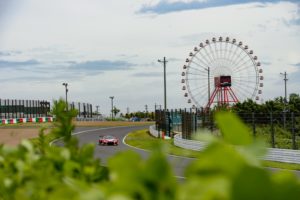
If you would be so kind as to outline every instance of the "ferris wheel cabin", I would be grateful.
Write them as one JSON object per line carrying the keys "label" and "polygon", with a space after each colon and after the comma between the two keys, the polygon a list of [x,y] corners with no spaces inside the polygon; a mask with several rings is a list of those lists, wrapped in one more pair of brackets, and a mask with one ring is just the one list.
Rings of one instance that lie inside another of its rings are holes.
{"label": "ferris wheel cabin", "polygon": [[220,76],[218,77],[214,77],[215,85],[215,87],[230,87],[231,85],[231,76]]}

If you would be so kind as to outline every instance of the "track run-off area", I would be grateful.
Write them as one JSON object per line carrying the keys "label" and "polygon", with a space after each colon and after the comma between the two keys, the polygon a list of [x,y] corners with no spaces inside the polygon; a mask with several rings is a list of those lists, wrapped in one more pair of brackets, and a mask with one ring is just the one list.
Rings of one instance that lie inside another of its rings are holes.
{"label": "track run-off area", "polygon": [[[149,128],[149,126],[134,126],[128,127],[111,127],[107,128],[87,127],[79,127],[74,130],[73,136],[77,137],[79,141],[79,145],[88,144],[86,143],[91,143],[95,144],[95,152],[94,154],[96,158],[100,158],[102,165],[106,165],[109,158],[115,155],[120,152],[125,151],[131,150],[137,152],[141,157],[145,159],[149,156],[150,152],[148,151],[133,147],[128,145],[124,142],[126,137],[128,133],[138,130],[145,129]],[[195,158],[182,157],[182,156],[167,155],[168,161],[172,167],[175,175],[178,179],[185,179],[184,175],[184,171],[186,168]],[[98,145],[99,136],[103,136],[104,135],[111,135],[116,137],[119,141],[119,145],[115,146],[111,145],[107,146]],[[50,144],[62,145],[62,141],[60,139],[56,139]],[[300,176],[300,171],[293,171],[299,178]],[[270,170],[275,171],[280,169],[271,168],[267,168]]]}

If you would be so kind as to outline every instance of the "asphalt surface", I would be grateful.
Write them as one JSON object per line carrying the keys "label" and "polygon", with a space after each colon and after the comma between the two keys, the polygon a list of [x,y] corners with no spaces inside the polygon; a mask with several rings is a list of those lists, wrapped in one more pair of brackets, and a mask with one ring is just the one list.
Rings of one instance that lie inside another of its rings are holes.
{"label": "asphalt surface", "polygon": [[[138,126],[133,127],[119,127],[107,128],[85,127],[80,127],[76,128],[73,135],[79,139],[79,146],[88,143],[92,143],[96,144],[95,153],[95,157],[101,159],[101,164],[105,166],[107,164],[107,160],[111,157],[119,152],[125,151],[129,150],[134,151],[140,154],[142,158],[146,159],[149,156],[149,152],[141,149],[133,148],[123,143],[124,137],[129,133],[136,130],[145,129],[149,128],[149,126]],[[174,174],[177,179],[184,179],[184,170],[189,163],[195,159],[169,155],[167,158],[170,164],[173,168]],[[99,145],[98,142],[99,136],[103,136],[105,135],[111,135],[116,137],[119,141],[119,145],[116,146],[112,145],[107,146]],[[54,142],[57,145],[63,145],[62,140],[58,140]]]}
{"label": "asphalt surface", "polygon": [[[85,127],[80,127],[75,129],[74,134],[79,140],[79,144],[82,145],[88,143],[92,143],[96,144],[95,153],[95,157],[100,158],[103,165],[106,165],[108,159],[119,152],[128,150],[132,150],[140,154],[142,158],[146,159],[149,155],[149,152],[139,149],[131,147],[123,143],[124,137],[129,133],[136,130],[145,129],[149,126],[138,126],[140,127],[134,126],[136,127],[119,127],[107,128]],[[176,156],[169,155],[167,158],[169,162],[173,169],[175,176],[179,179],[184,179],[184,169],[195,159],[191,158]],[[103,136],[104,135],[111,135],[116,137],[119,141],[119,145],[115,146],[111,145],[112,146],[106,146],[98,145],[99,136]],[[300,176],[300,171],[293,171],[299,178]],[[54,143],[62,146],[62,142],[58,140]],[[279,169],[268,168],[272,171],[276,171]]]}

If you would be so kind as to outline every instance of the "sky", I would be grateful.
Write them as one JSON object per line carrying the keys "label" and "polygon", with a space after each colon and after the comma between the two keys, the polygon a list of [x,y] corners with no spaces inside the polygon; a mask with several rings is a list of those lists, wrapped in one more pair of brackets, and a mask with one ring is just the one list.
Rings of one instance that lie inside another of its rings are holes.
{"label": "sky", "polygon": [[183,95],[181,80],[182,67],[191,50],[201,42],[219,36],[234,38],[249,46],[262,64],[264,80],[263,92],[260,103],[284,95],[284,84],[283,77],[280,73],[287,72],[288,76],[287,87],[288,93],[300,93],[300,0],[283,1],[271,0],[258,1],[242,0],[86,0],[0,0],[0,69],[1,99],[35,99],[51,101],[65,96],[65,89],[62,83],[67,81],[69,90],[68,100],[76,102],[85,102],[93,104],[95,108],[97,104],[101,113],[108,115],[111,108],[111,101],[110,96],[114,96],[114,104],[122,113],[140,111],[145,111],[145,105],[149,106],[147,111],[153,111],[155,104],[163,106],[163,64],[156,61],[164,57],[168,60],[166,68],[167,78],[167,108],[187,108],[191,106]]}

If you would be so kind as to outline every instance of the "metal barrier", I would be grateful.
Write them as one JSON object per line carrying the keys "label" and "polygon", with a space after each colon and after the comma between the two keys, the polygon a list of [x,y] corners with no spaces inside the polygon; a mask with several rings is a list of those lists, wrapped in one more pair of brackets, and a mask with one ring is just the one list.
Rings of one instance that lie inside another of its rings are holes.
{"label": "metal barrier", "polygon": [[88,118],[80,117],[76,117],[76,121],[105,121],[101,118]]}
{"label": "metal barrier", "polygon": [[[267,148],[267,154],[263,157],[260,159],[267,160],[281,162],[289,163],[293,163],[300,164],[300,150],[277,149],[273,148]],[[199,141],[183,139],[181,134],[176,134],[174,137],[174,145],[182,148],[187,149],[198,151],[200,151],[206,148],[207,144],[207,143]]]}
{"label": "metal barrier", "polygon": [[154,125],[153,125],[149,127],[149,131],[152,136],[159,138],[160,136],[159,132],[160,131],[156,130],[156,126]]}

